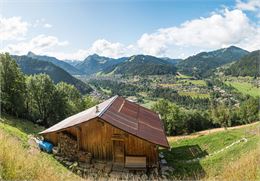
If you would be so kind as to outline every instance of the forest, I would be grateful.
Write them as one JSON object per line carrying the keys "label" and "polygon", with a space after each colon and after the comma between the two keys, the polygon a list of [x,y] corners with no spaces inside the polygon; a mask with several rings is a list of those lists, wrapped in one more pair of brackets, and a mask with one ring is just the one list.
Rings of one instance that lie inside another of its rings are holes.
{"label": "forest", "polygon": [[0,78],[1,82],[1,112],[9,114],[18,117],[27,119],[46,127],[50,126],[58,122],[71,115],[75,114],[88,108],[96,104],[98,100],[95,100],[89,96],[84,96],[72,85],[62,82],[55,84],[49,76],[45,74],[39,74],[27,76],[22,73],[14,59],[10,55],[6,53],[0,55],[0,64],[1,74]]}

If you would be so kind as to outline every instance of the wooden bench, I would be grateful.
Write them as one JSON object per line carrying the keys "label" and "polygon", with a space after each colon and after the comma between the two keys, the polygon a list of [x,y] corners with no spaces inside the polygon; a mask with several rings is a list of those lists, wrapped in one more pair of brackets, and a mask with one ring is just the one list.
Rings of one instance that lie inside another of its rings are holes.
{"label": "wooden bench", "polygon": [[141,170],[146,169],[146,157],[144,156],[126,156],[125,159],[125,167],[129,169],[137,170]]}

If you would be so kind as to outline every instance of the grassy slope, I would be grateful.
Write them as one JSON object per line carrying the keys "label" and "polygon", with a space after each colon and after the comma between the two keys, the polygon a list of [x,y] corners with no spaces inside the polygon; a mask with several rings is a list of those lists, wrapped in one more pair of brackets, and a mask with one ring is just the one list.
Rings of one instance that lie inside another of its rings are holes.
{"label": "grassy slope", "polygon": [[[234,130],[230,130],[219,132],[214,133],[190,139],[179,140],[174,142],[170,142],[171,147],[172,147],[171,151],[164,150],[168,163],[175,168],[175,172],[173,174],[175,178],[184,179],[202,179],[202,178],[211,180],[217,178],[227,179],[232,180],[243,179],[255,179],[257,176],[256,165],[259,164],[260,160],[253,159],[257,156],[260,158],[260,149],[259,145],[260,139],[260,122],[258,124],[244,128]],[[238,144],[212,156],[206,157],[205,156],[214,152],[218,151],[245,136],[249,140],[246,142],[242,142]],[[236,171],[237,174],[232,176],[231,179],[229,173],[225,171],[235,166],[235,169],[238,164],[242,165],[240,169]],[[185,161],[199,157],[205,157],[199,161],[188,163]],[[250,165],[255,166],[255,169],[251,167],[247,167],[247,170],[243,168],[243,164],[245,164],[249,161]],[[258,127],[258,134],[253,134],[248,132],[250,132]],[[237,177],[238,174],[241,174],[241,177]],[[242,175],[240,172],[245,171]],[[251,176],[247,174],[252,173]],[[247,171],[251,169],[251,172]],[[260,173],[258,170],[258,176]]]}
{"label": "grassy slope", "polygon": [[[260,171],[256,172],[260,164],[260,152],[259,145],[260,139],[259,135],[260,127],[260,123],[256,124],[256,125],[240,129],[218,132],[190,139],[186,139],[170,142],[171,147],[173,147],[171,151],[164,150],[168,163],[176,169],[173,174],[175,178],[193,179],[202,178],[211,180],[216,178],[221,180],[225,179],[232,180],[251,180],[260,179]],[[33,155],[29,154],[28,135],[30,134],[34,134],[42,130],[43,128],[25,120],[18,119],[2,114],[0,122],[0,179],[9,180],[79,180],[80,178],[70,172],[56,161],[52,156],[41,152]],[[242,142],[216,155],[205,158],[198,162],[189,163],[185,163],[185,161],[198,157],[202,157],[206,154],[212,153],[219,150],[235,141],[240,139],[245,136],[249,142]],[[258,127],[258,132],[251,131],[256,129]]]}
{"label": "grassy slope", "polygon": [[18,119],[5,115],[1,115],[0,124],[0,179],[9,180],[68,180],[80,180],[80,178],[73,174],[64,167],[58,162],[50,155],[42,152],[31,152],[28,142],[29,134],[33,134],[37,133],[43,129],[43,127],[38,126],[26,120]]}
{"label": "grassy slope", "polygon": [[204,93],[206,94],[202,93],[198,93],[194,91],[190,91],[192,92],[179,92],[178,91],[179,95],[186,96],[190,96],[194,98],[210,98],[210,95],[207,93],[208,94]]}
{"label": "grassy slope", "polygon": [[185,79],[187,80],[182,80],[178,81],[181,82],[183,84],[192,84],[200,86],[206,86],[206,82],[203,80],[191,80]]}
{"label": "grassy slope", "polygon": [[233,81],[235,82],[231,81],[233,82],[229,81],[224,82],[228,85],[231,85],[232,86],[240,92],[246,95],[246,94],[256,97],[256,96],[260,96],[260,88],[258,88],[254,86],[250,83],[246,82],[239,82]]}

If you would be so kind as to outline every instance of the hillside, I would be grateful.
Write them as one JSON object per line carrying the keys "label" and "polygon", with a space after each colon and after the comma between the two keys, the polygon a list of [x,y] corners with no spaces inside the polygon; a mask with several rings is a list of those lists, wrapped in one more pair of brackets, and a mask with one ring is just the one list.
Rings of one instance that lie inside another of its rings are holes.
{"label": "hillside", "polygon": [[133,55],[135,56],[131,56],[128,60],[123,63],[119,64],[112,70],[115,74],[132,75],[154,75],[171,74],[175,74],[176,72],[176,67],[171,63],[165,60],[151,56],[145,55]]}
{"label": "hillside", "polygon": [[63,69],[72,75],[80,75],[84,73],[82,72],[70,64],[64,61],[60,60],[58,60],[58,59],[54,57],[37,55],[31,52],[28,52],[27,56],[32,58],[35,59],[42,61],[50,62],[59,67]]}
{"label": "hillside", "polygon": [[[197,134],[180,138],[170,138],[171,151],[163,151],[169,164],[175,168],[175,170],[172,174],[172,177],[176,179],[192,180],[196,179],[215,180],[255,180],[260,177],[259,162],[260,164],[260,123],[259,122],[242,126],[233,129],[229,127],[228,130],[207,131],[207,134]],[[236,173],[232,171],[236,169]]]}
{"label": "hillside", "polygon": [[230,46],[230,47],[217,50],[209,52],[202,52],[196,55],[189,57],[178,64],[179,71],[189,75],[193,75],[199,77],[205,77],[209,75],[210,75],[213,70],[213,69],[225,64],[238,60],[242,57],[248,54],[249,52],[240,48],[234,46]]}
{"label": "hillside", "polygon": [[259,66],[260,68],[260,50],[256,50],[258,51],[254,51],[243,57],[238,61],[233,64],[228,68],[225,70],[225,74],[227,75],[238,76],[246,76],[259,77],[260,75]]}
{"label": "hillside", "polygon": [[[202,134],[184,137],[180,139],[169,139],[171,150],[161,150],[169,164],[175,169],[171,174],[171,179],[179,179],[192,180],[196,179],[211,180],[257,180],[260,176],[259,166],[260,160],[260,136],[260,122],[242,126],[233,129],[213,131],[208,130],[206,134]],[[52,155],[47,154],[36,149],[32,139],[31,135],[36,134],[45,128],[36,125],[26,120],[19,119],[6,115],[1,115],[0,124],[0,158],[1,162],[0,166],[0,178],[6,180],[80,180],[81,178],[75,175],[54,159]],[[198,161],[196,158],[200,158]]]}
{"label": "hillside", "polygon": [[39,180],[43,181],[56,180],[80,180],[82,179],[69,171],[64,167],[50,155],[40,151],[34,147],[34,142],[31,138],[31,134],[36,134],[45,128],[33,124],[33,123],[28,121],[15,118],[5,115],[1,115],[0,122],[0,161],[1,159],[0,168],[0,180]]}
{"label": "hillside", "polygon": [[181,61],[183,60],[181,59],[174,59],[166,57],[164,57],[160,58],[168,62],[169,63],[174,64],[172,65],[176,65]]}
{"label": "hillside", "polygon": [[89,75],[104,71],[108,69],[110,70],[113,67],[125,61],[127,58],[122,57],[124,58],[115,59],[107,57],[96,55],[98,54],[94,54],[89,56],[83,61],[75,65],[76,68],[88,75]]}
{"label": "hillside", "polygon": [[91,91],[92,90],[90,86],[72,76],[67,72],[66,71],[50,62],[42,61],[37,60],[39,59],[34,59],[30,57],[26,56],[13,56],[20,68],[21,68],[22,72],[28,75],[38,74],[40,73],[44,73],[48,74],[55,83],[61,82],[61,81],[74,85],[79,91],[83,93],[87,93]]}

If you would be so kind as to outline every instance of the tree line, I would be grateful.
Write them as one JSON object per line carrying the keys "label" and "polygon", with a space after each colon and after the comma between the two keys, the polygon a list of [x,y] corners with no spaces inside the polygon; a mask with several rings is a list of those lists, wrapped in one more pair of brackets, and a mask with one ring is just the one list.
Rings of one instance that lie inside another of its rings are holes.
{"label": "tree line", "polygon": [[1,83],[1,111],[8,114],[27,119],[45,126],[50,126],[60,121],[69,116],[79,112],[96,104],[97,101],[88,96],[84,96],[72,85],[62,82],[55,84],[49,76],[45,74],[40,74],[28,76],[24,75],[20,70],[17,64],[8,53],[0,54],[0,69],[1,73],[0,77]]}
{"label": "tree line", "polygon": [[210,106],[208,110],[197,110],[191,109],[189,110],[179,106],[166,99],[160,100],[152,107],[153,110],[160,114],[162,120],[166,131],[167,135],[176,135],[190,133],[212,128],[221,127],[227,127],[250,123],[260,120],[259,115],[259,103],[257,98],[249,97],[241,103],[240,107],[236,107],[222,103],[215,104]]}

